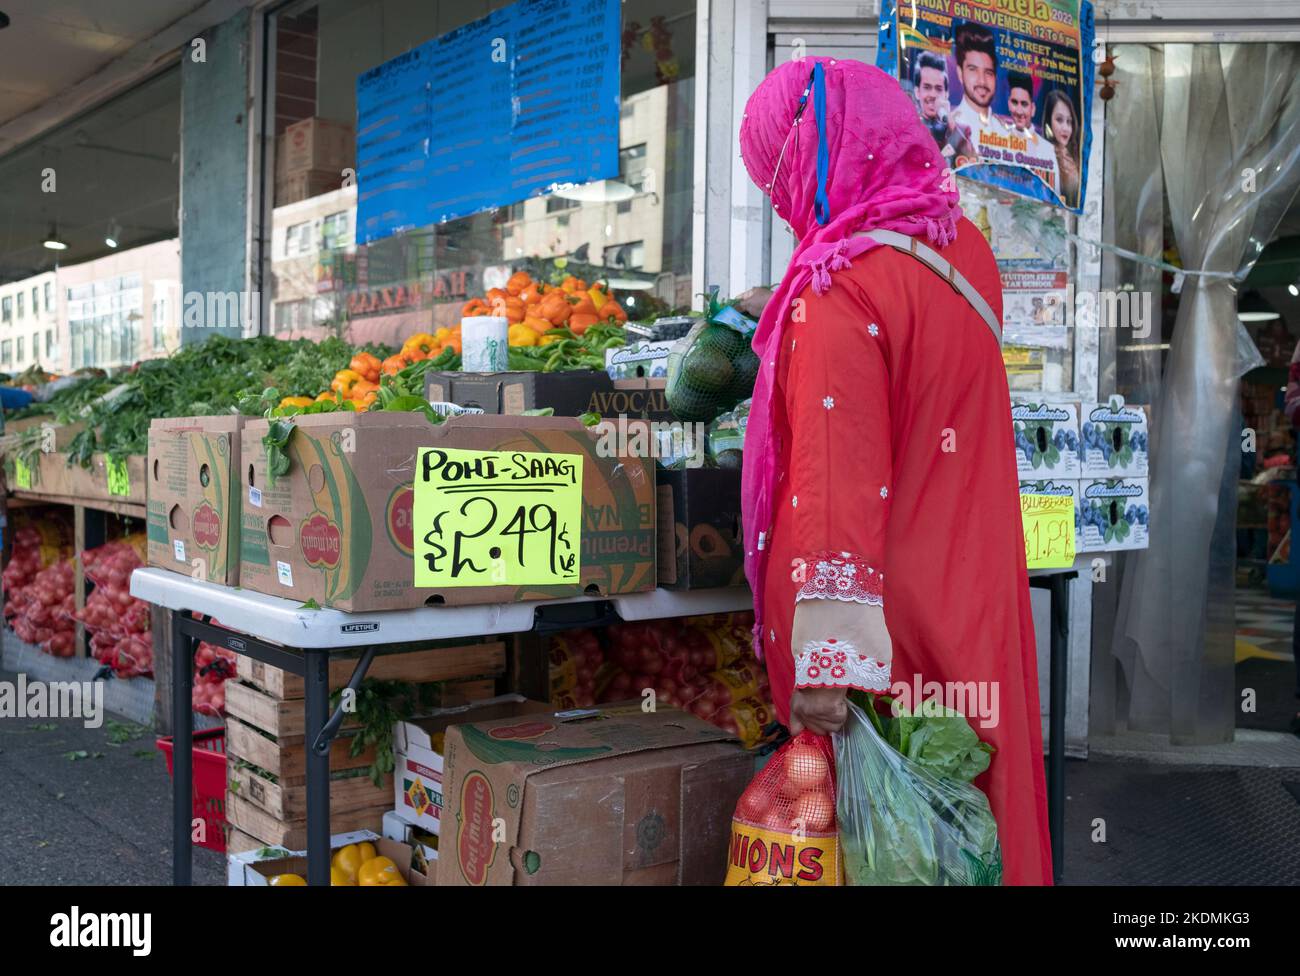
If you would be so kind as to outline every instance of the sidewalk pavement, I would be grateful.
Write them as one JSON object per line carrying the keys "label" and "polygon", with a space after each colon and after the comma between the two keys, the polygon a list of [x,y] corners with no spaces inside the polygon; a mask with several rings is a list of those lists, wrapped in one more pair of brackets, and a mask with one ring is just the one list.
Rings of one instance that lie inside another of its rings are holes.
{"label": "sidewalk pavement", "polygon": [[[1090,759],[1067,762],[1065,884],[1300,885],[1300,739],[1242,730],[1232,746],[1206,747],[1180,754],[1149,737],[1129,736],[1095,741]],[[0,836],[0,885],[164,885],[170,883],[170,778],[152,732],[108,716],[100,729],[86,729],[79,720],[0,719]],[[194,882],[205,885],[225,884],[224,856],[198,848],[194,853]],[[0,671],[0,681],[15,681],[15,675]]]}

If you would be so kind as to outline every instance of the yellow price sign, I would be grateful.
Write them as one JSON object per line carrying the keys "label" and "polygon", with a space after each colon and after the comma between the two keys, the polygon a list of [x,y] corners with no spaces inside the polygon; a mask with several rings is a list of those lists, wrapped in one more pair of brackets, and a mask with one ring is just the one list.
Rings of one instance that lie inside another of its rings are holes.
{"label": "yellow price sign", "polygon": [[1074,564],[1076,553],[1074,499],[1068,495],[1026,494],[1020,496],[1027,568],[1067,568]]}
{"label": "yellow price sign", "polygon": [[580,580],[580,539],[582,519],[583,456],[579,455],[433,448],[419,450],[413,489],[414,586],[438,588],[472,586],[572,584]]}
{"label": "yellow price sign", "polygon": [[131,488],[129,474],[126,462],[122,460],[114,460],[111,456],[107,460],[107,478],[109,494],[113,496],[130,496]]}
{"label": "yellow price sign", "polygon": [[19,489],[31,489],[33,481],[32,472],[30,466],[21,458],[15,456],[15,486]]}

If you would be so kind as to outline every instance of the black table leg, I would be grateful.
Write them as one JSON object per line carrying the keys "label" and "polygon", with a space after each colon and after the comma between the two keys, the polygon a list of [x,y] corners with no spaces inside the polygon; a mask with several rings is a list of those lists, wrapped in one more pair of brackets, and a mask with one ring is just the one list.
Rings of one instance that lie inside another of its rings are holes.
{"label": "black table leg", "polygon": [[305,650],[305,714],[306,772],[308,885],[330,885],[330,823],[329,764],[330,740],[324,739],[323,748],[317,748],[328,718],[328,675],[329,653],[324,650]]}
{"label": "black table leg", "polygon": [[1062,575],[1052,575],[1050,579],[1050,649],[1048,805],[1054,881],[1059,882],[1063,874],[1063,848],[1065,789],[1065,724],[1069,620],[1068,607],[1068,579]]}
{"label": "black table leg", "polygon": [[193,756],[192,747],[193,736],[192,693],[194,661],[194,641],[183,629],[183,619],[186,612],[178,610],[173,615],[171,634],[173,761],[173,882],[177,885],[190,885],[192,881]]}

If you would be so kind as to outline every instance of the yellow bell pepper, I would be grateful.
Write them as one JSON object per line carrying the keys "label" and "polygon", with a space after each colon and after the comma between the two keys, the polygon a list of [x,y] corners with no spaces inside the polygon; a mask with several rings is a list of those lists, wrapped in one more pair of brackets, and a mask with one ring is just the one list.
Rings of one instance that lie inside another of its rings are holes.
{"label": "yellow bell pepper", "polygon": [[353,387],[364,379],[359,373],[350,369],[344,369],[337,372],[331,384],[331,390],[338,393],[345,398],[349,397]]}
{"label": "yellow bell pepper", "polygon": [[302,408],[310,406],[314,401],[311,397],[301,396],[286,396],[280,402],[279,407],[298,407]]}
{"label": "yellow bell pepper", "polygon": [[418,333],[409,337],[402,345],[401,354],[413,362],[422,360],[433,354],[434,350],[441,345],[441,342],[428,333]]}
{"label": "yellow bell pepper", "polygon": [[508,345],[513,346],[536,346],[538,342],[538,333],[532,328],[521,322],[510,326],[508,330]]}
{"label": "yellow bell pepper", "polygon": [[567,337],[559,334],[544,334],[539,337],[538,345],[543,346],[562,340]]}

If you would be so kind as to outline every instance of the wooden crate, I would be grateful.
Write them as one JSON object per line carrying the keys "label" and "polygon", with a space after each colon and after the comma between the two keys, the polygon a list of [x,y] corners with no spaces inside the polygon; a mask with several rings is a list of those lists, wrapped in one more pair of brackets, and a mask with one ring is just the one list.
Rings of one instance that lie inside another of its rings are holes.
{"label": "wooden crate", "polygon": [[[239,654],[236,661],[237,677],[226,684],[228,779],[227,820],[241,832],[262,844],[277,844],[300,850],[305,844],[306,814],[306,749],[303,678]],[[377,655],[367,673],[367,678],[423,683],[475,678],[473,682],[457,681],[459,693],[492,694],[495,678],[506,670],[506,646],[500,641],[440,647],[404,654]],[[392,809],[394,793],[391,773],[376,787],[366,771],[374,759],[374,749],[350,756],[356,724],[345,721],[330,750],[331,834],[366,827],[378,831],[383,812]],[[352,675],[357,659],[337,657],[330,660],[329,681],[332,690],[344,686]]]}
{"label": "wooden crate", "polygon": [[[436,648],[403,654],[378,654],[367,671],[367,677],[380,680],[399,680],[419,683],[504,673],[506,665],[505,646],[501,641]],[[303,678],[240,654],[237,661],[238,678],[279,699],[302,699],[305,694]],[[350,678],[356,665],[356,659],[333,657],[329,666],[329,682],[332,689],[344,686]]]}
{"label": "wooden crate", "polygon": [[[305,785],[305,762],[306,744],[303,736],[276,741],[267,738],[256,729],[228,716],[226,740],[227,755],[245,761],[277,777],[282,785]],[[331,745],[330,766],[332,771],[368,767],[373,760],[373,749],[367,749],[355,757],[349,755],[352,739],[344,733],[336,738]]]}
{"label": "wooden crate", "polygon": [[[231,767],[228,774],[229,791],[279,820],[288,821],[306,821],[306,784],[286,786],[268,779],[245,767]],[[358,775],[330,779],[330,803],[331,815],[368,809],[380,805],[391,806],[393,801],[393,783],[391,774],[385,776],[380,786],[375,785],[366,771]]]}
{"label": "wooden crate", "polygon": [[[227,794],[226,815],[228,822],[238,830],[268,845],[278,845],[293,850],[305,850],[307,842],[305,821],[282,821],[237,795]],[[391,793],[385,803],[368,809],[345,812],[331,811],[330,834],[365,829],[381,834],[383,814],[393,808]]]}

